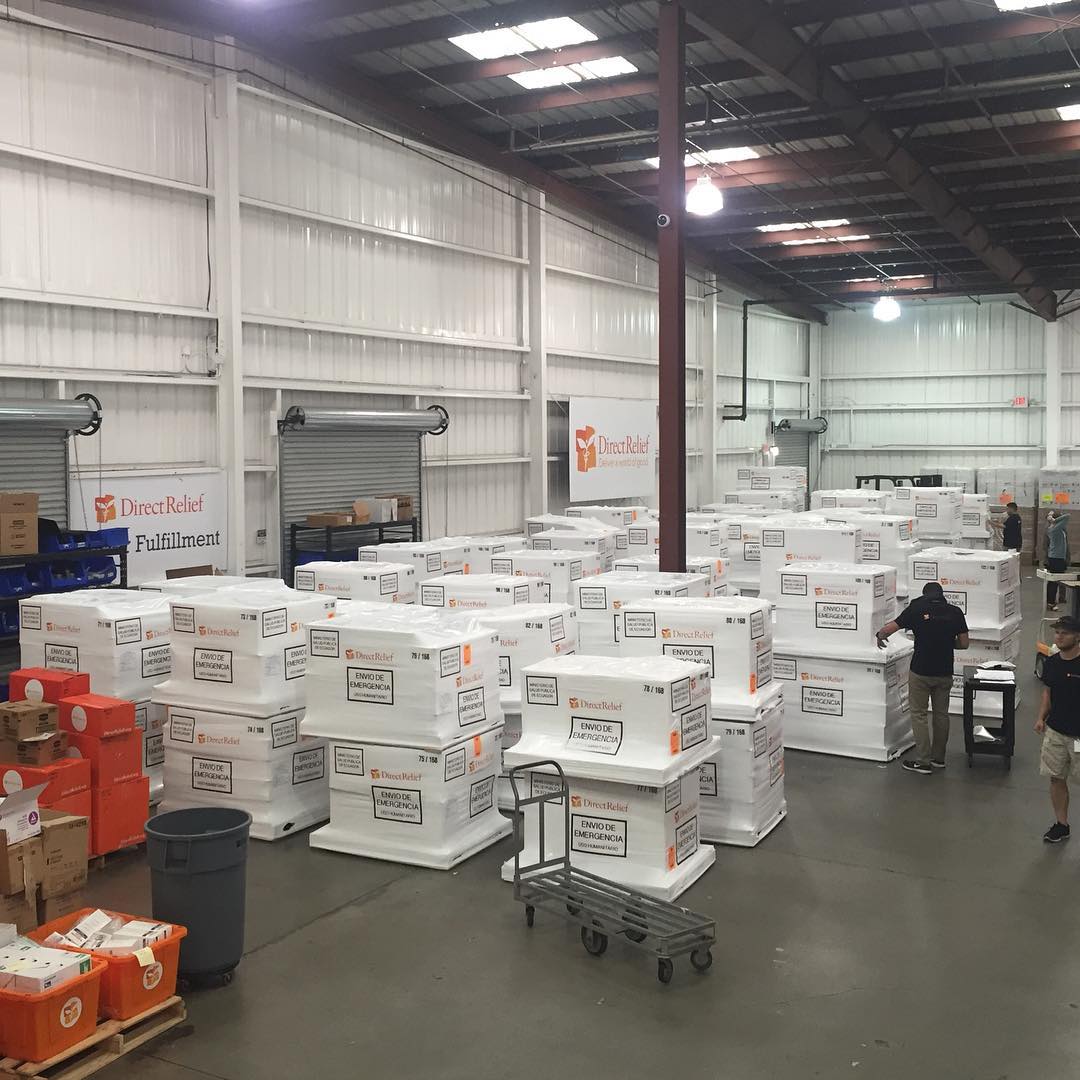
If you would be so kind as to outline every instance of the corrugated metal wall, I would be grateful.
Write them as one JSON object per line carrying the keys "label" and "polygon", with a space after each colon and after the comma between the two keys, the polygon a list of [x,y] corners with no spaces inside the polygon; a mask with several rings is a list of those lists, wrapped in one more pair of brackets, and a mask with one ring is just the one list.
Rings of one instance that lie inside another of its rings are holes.
{"label": "corrugated metal wall", "polygon": [[[830,426],[824,437],[820,487],[851,487],[856,474],[918,471],[929,465],[972,467],[1006,464],[1039,465],[1043,464],[1045,383],[1044,322],[1011,306],[1006,298],[975,303],[904,303],[902,317],[890,324],[873,320],[868,306],[833,314],[822,334],[821,402]],[[1076,401],[1080,385],[1072,386],[1063,378],[1063,400]],[[1076,423],[1076,408],[1066,408],[1064,423]],[[1017,396],[1029,399],[1030,407],[1016,408],[1012,403]],[[1064,443],[1078,443],[1080,439],[1066,433]],[[1062,335],[1074,338],[1062,322]]]}

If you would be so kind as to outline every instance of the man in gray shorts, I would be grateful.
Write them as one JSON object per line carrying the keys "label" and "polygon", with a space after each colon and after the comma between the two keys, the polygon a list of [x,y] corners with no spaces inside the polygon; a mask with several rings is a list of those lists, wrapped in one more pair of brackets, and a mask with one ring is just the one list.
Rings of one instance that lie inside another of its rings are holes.
{"label": "man in gray shorts", "polygon": [[1040,765],[1041,774],[1050,778],[1050,793],[1056,820],[1042,838],[1049,843],[1058,843],[1069,838],[1070,828],[1068,820],[1069,800],[1068,780],[1072,776],[1080,777],[1080,620],[1064,615],[1053,623],[1057,653],[1046,658],[1041,679],[1044,685],[1035,731],[1043,735]]}

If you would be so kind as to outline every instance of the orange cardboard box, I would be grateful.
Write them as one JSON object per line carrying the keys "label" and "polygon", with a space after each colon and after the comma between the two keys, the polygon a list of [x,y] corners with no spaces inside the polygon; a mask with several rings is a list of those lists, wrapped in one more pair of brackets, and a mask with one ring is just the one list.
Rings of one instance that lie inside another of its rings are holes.
{"label": "orange cardboard box", "polygon": [[62,698],[59,703],[59,725],[62,730],[82,735],[104,738],[133,730],[136,725],[136,710],[134,702],[90,693]]}
{"label": "orange cardboard box", "polygon": [[143,842],[145,838],[144,826],[149,814],[149,777],[140,778],[93,791],[91,827],[93,854],[100,855]]}
{"label": "orange cardboard box", "polygon": [[93,805],[90,788],[56,801],[48,808],[51,813],[59,813],[86,818],[90,824],[87,838],[88,854],[93,854],[93,821],[92,817]]}
{"label": "orange cardboard box", "polygon": [[9,680],[9,697],[13,702],[24,699],[36,702],[44,701],[53,704],[58,704],[61,698],[90,693],[90,677],[88,673],[62,671],[42,668],[25,668],[12,671]]}
{"label": "orange cardboard box", "polygon": [[91,788],[109,787],[139,777],[141,773],[141,733],[135,728],[106,738],[100,738],[90,735],[67,732],[69,758],[83,758],[90,762]]}
{"label": "orange cardboard box", "polygon": [[89,789],[91,782],[90,761],[68,758],[57,763],[39,766],[16,764],[0,764],[0,793],[6,795],[42,784],[47,785],[38,800],[40,806],[56,807],[57,802]]}

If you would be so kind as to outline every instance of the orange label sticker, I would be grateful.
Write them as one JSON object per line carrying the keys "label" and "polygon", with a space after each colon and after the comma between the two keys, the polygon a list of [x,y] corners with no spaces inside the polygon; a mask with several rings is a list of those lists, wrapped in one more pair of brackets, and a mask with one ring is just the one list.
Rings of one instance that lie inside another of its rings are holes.
{"label": "orange label sticker", "polygon": [[670,734],[670,750],[673,755],[678,754],[680,749],[680,741],[678,732],[672,731]]}
{"label": "orange label sticker", "polygon": [[667,848],[667,865],[668,869],[674,869],[676,865],[675,848],[672,846]]}
{"label": "orange label sticker", "polygon": [[750,693],[752,694],[756,692],[757,686],[757,678],[756,673],[750,673]]}
{"label": "orange label sticker", "polygon": [[467,576],[470,572],[470,564],[465,563],[463,569],[463,573]]}
{"label": "orange label sticker", "polygon": [[474,756],[478,757],[481,753],[481,736],[473,736],[473,748]]}
{"label": "orange label sticker", "polygon": [[1059,504],[1068,504],[1070,500],[1067,492],[1059,492],[1054,494],[1054,501]]}
{"label": "orange label sticker", "polygon": [[471,645],[466,644],[463,649],[463,654],[465,666],[471,664]]}

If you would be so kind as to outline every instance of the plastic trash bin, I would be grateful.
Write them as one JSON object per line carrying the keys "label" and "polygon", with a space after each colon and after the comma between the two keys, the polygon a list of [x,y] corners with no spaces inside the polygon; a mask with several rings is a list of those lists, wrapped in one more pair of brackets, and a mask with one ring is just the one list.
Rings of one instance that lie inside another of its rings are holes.
{"label": "plastic trash bin", "polygon": [[187,927],[188,933],[180,948],[179,977],[197,983],[228,983],[243,954],[245,911],[246,861],[251,816],[245,811],[220,807],[196,807],[171,811],[151,818],[145,825],[148,860],[151,872],[153,918]]}

